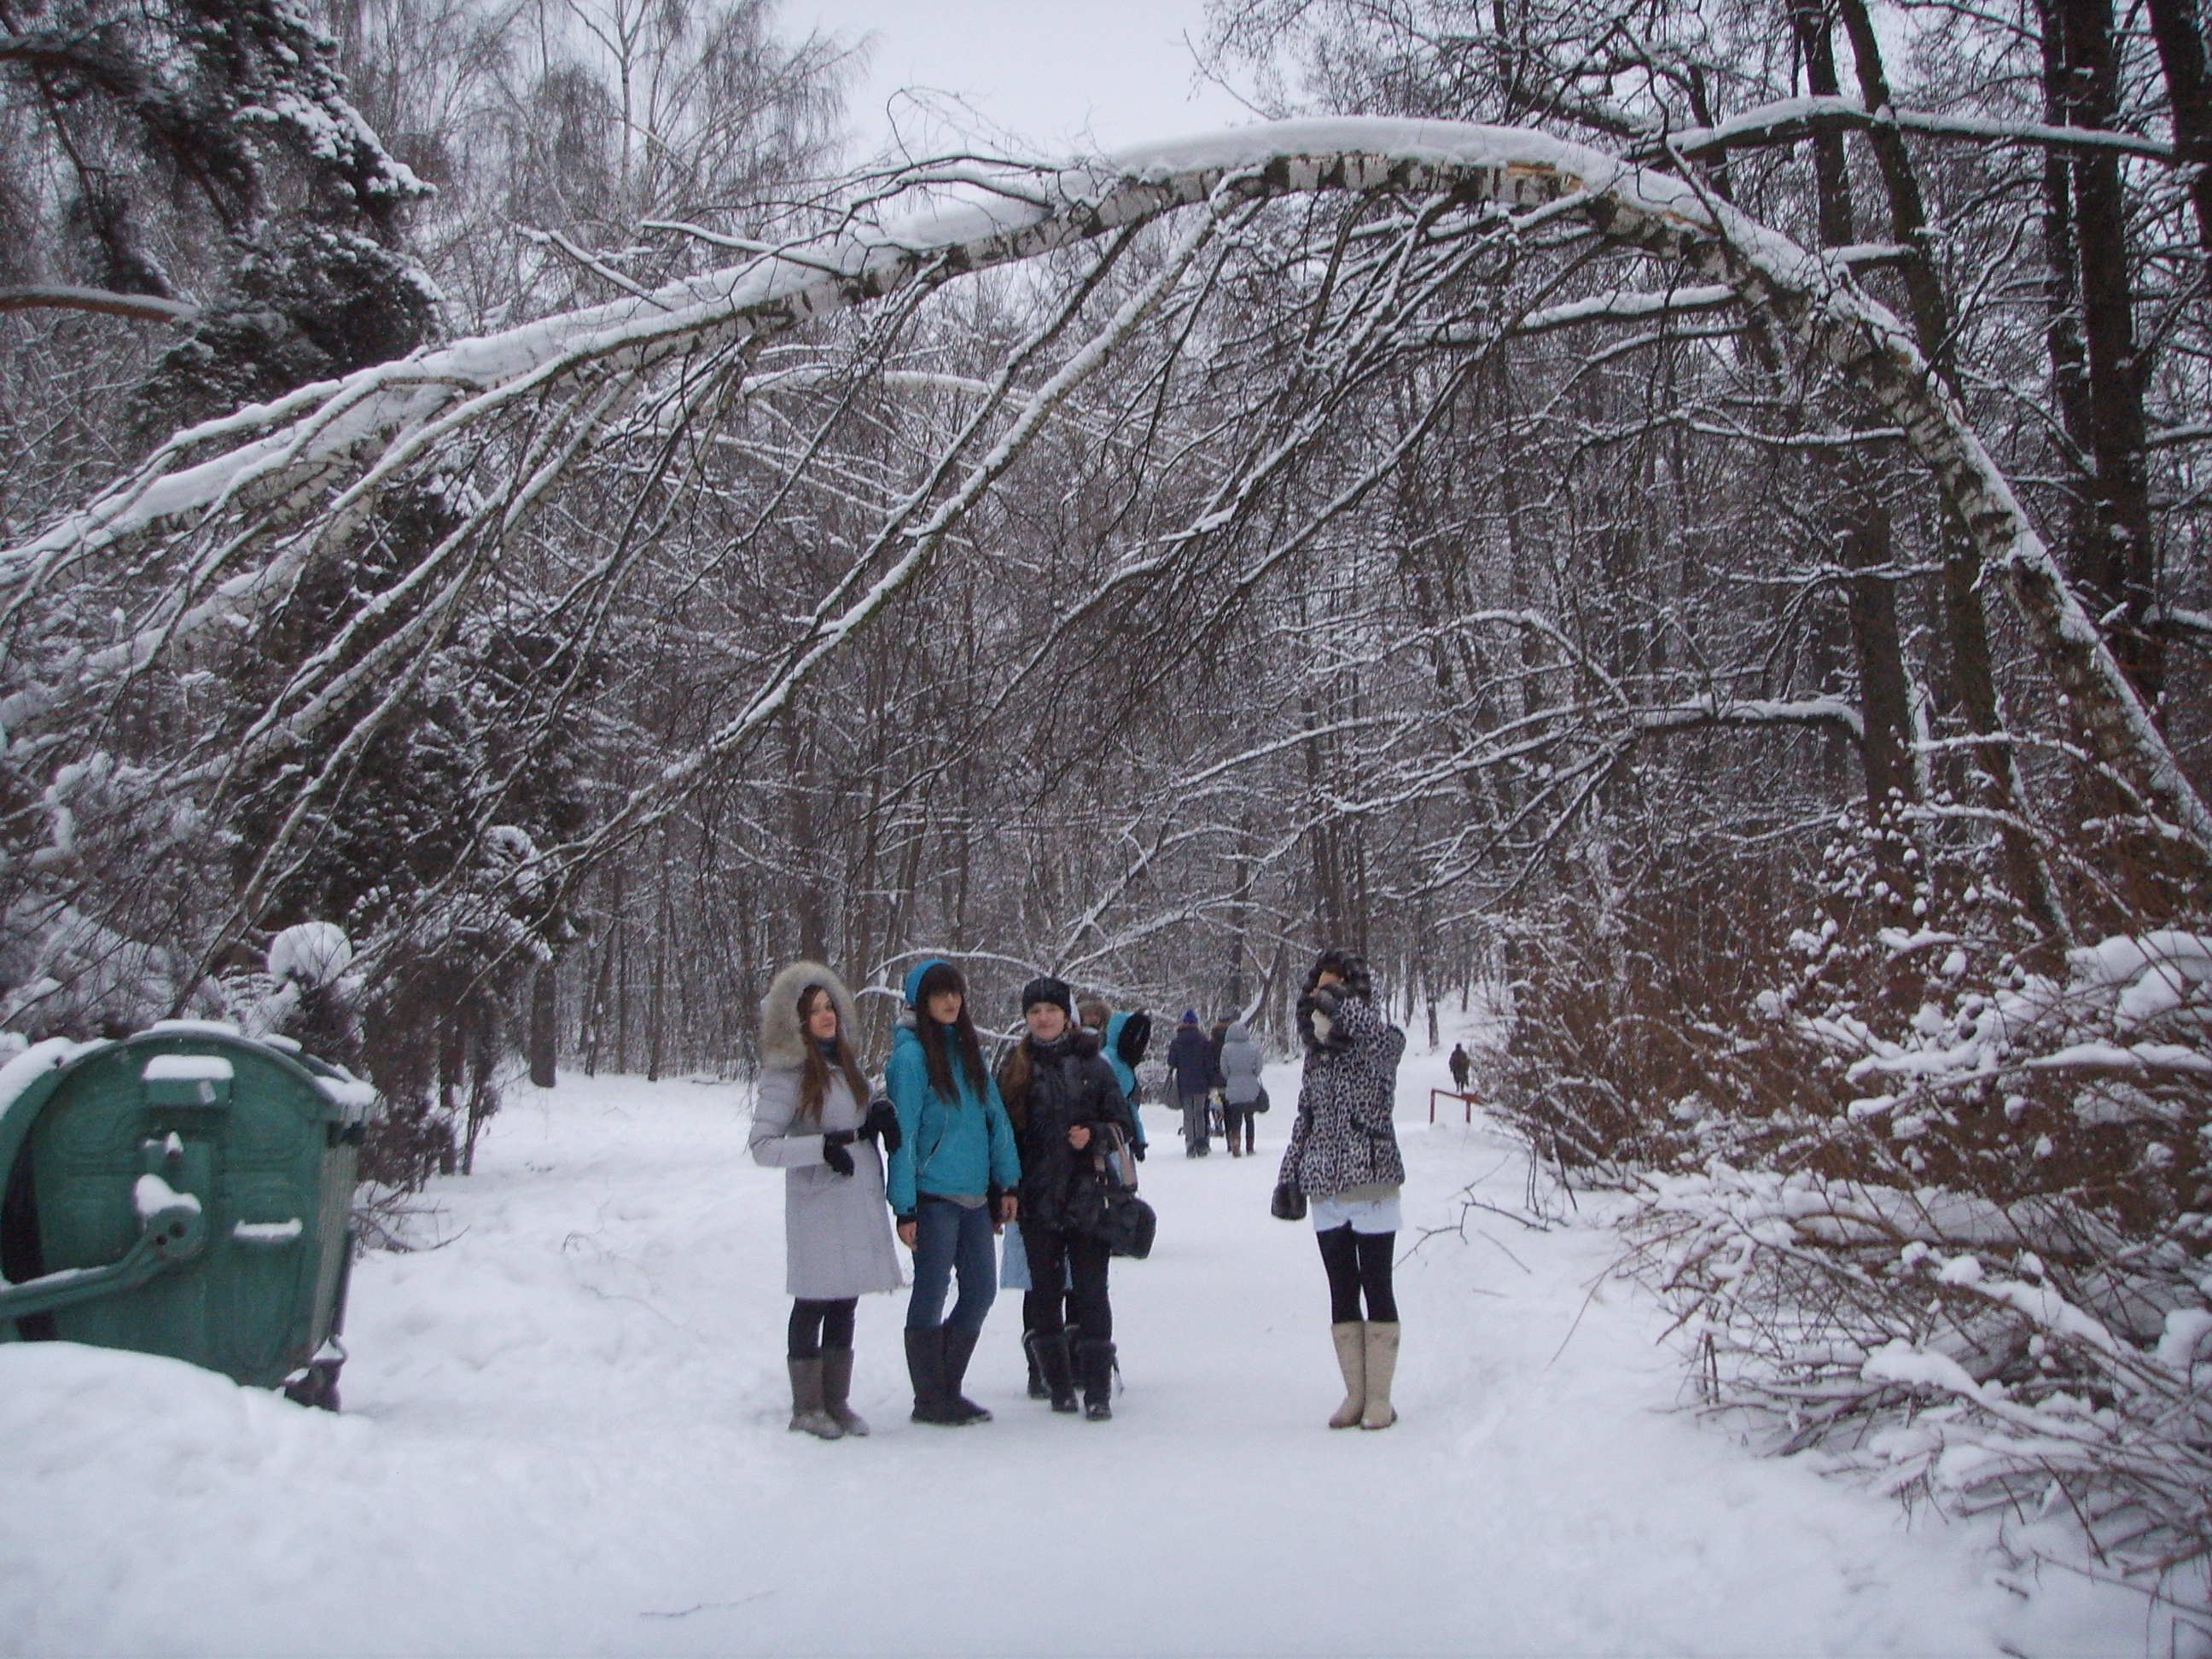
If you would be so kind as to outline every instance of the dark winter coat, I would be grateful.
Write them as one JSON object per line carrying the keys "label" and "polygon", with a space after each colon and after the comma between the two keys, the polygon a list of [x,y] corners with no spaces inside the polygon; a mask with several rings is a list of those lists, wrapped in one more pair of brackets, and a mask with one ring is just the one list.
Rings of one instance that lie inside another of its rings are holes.
{"label": "dark winter coat", "polygon": [[1203,1031],[1194,1024],[1181,1024],[1170,1045],[1164,1060],[1178,1091],[1185,1096],[1206,1094],[1217,1084],[1211,1043]]}
{"label": "dark winter coat", "polygon": [[[1028,1052],[1032,1071],[1025,1105],[1011,1109],[1023,1121],[1017,1133],[1022,1175],[1018,1191],[1022,1219],[1044,1227],[1062,1229],[1072,1221],[1071,1189],[1089,1178],[1098,1133],[1111,1125],[1127,1140],[1136,1138],[1133,1119],[1113,1070],[1101,1055],[1099,1041],[1092,1032],[1075,1027],[1054,1042],[1044,1046],[1026,1036],[1020,1046]],[[1093,1146],[1079,1152],[1068,1144],[1068,1130],[1079,1125],[1093,1130]],[[1006,1069],[1002,1066],[999,1080],[1003,1092]]]}
{"label": "dark winter coat", "polygon": [[785,1170],[787,1295],[829,1301],[896,1289],[902,1283],[884,1204],[884,1167],[873,1140],[856,1140],[847,1147],[854,1168],[851,1176],[838,1174],[823,1161],[823,1133],[858,1129],[865,1119],[867,1102],[855,1098],[842,1069],[832,1066],[818,1121],[801,1125],[797,1121],[808,1038],[800,1026],[795,1005],[808,985],[823,985],[830,993],[848,1036],[856,1030],[852,1000],[838,977],[820,964],[800,961],[778,973],[762,1006],[761,1055],[749,1148],[757,1164]]}
{"label": "dark winter coat", "polygon": [[1393,1123],[1396,1071],[1406,1042],[1403,1032],[1389,1024],[1370,994],[1345,987],[1333,1013],[1316,1019],[1301,1012],[1307,1043],[1297,1114],[1278,1179],[1296,1186],[1310,1199],[1323,1199],[1364,1187],[1402,1185],[1406,1174]]}

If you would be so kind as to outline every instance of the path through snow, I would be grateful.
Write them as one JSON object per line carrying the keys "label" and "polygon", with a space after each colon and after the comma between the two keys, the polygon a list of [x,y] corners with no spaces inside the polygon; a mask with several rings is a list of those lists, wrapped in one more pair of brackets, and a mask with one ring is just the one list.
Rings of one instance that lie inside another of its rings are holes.
{"label": "path through snow", "polygon": [[[1187,1161],[1164,1145],[1145,1171],[1162,1224],[1153,1259],[1115,1268],[1125,1390],[1110,1425],[1054,1416],[1024,1396],[1016,1299],[994,1308],[969,1383],[999,1420],[962,1431],[908,1424],[896,1297],[863,1302],[854,1403],[877,1425],[872,1439],[826,1444],[786,1432],[780,1177],[746,1161],[740,1089],[607,1079],[519,1094],[495,1125],[473,1178],[440,1184],[446,1248],[363,1261],[355,1277],[343,1418],[306,1412],[173,1363],[52,1345],[0,1346],[0,1653],[35,1655],[1476,1655],[2142,1653],[2140,1604],[2057,1575],[2029,1596],[2006,1587],[1978,1528],[1905,1524],[1895,1506],[1788,1463],[1758,1460],[1676,1406],[1680,1376],[1645,1300],[1602,1277],[1614,1242],[1595,1225],[1528,1235],[1494,1219],[1430,1240],[1399,1269],[1406,1335],[1398,1427],[1381,1435],[1325,1430],[1338,1391],[1311,1231],[1266,1214],[1287,1112],[1264,1117],[1260,1158]],[[1514,1145],[1491,1129],[1425,1122],[1435,1060],[1408,1059],[1401,1096],[1409,1224],[1454,1224],[1466,1186],[1510,1205],[1525,1177]]]}

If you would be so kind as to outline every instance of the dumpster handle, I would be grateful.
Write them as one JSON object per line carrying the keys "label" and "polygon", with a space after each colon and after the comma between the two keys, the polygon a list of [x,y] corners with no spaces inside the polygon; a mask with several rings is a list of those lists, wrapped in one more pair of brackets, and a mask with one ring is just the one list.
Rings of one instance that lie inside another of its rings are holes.
{"label": "dumpster handle", "polygon": [[160,1207],[146,1217],[141,1236],[118,1261],[100,1267],[61,1270],[16,1285],[0,1283],[0,1320],[15,1320],[132,1290],[197,1257],[205,1244],[205,1218],[196,1201]]}

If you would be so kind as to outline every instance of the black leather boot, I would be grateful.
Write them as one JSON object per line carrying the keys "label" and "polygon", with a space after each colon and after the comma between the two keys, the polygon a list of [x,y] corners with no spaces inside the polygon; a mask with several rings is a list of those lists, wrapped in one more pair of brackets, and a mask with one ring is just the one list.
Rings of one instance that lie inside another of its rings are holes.
{"label": "black leather boot", "polygon": [[1049,1389],[1042,1376],[1036,1350],[1038,1334],[1033,1329],[1024,1332],[1023,1343],[1028,1367],[1027,1390],[1030,1399],[1039,1400],[1049,1398]]}
{"label": "black leather boot", "polygon": [[966,1370],[978,1340],[979,1333],[947,1326],[942,1328],[943,1384],[946,1411],[955,1414],[949,1419],[963,1423],[991,1421],[992,1413],[961,1393]]}
{"label": "black leather boot", "polygon": [[1052,1334],[1035,1333],[1036,1350],[1054,1413],[1073,1413],[1078,1408],[1070,1349],[1064,1332]]}
{"label": "black leather boot", "polygon": [[904,1334],[906,1355],[915,1395],[912,1422],[944,1425],[958,1425],[969,1420],[953,1406],[945,1383],[945,1331],[943,1327],[906,1330]]}
{"label": "black leather boot", "polygon": [[1115,1351],[1111,1341],[1085,1340],[1078,1345],[1074,1360],[1084,1393],[1084,1413],[1088,1421],[1103,1421],[1112,1419],[1111,1399]]}

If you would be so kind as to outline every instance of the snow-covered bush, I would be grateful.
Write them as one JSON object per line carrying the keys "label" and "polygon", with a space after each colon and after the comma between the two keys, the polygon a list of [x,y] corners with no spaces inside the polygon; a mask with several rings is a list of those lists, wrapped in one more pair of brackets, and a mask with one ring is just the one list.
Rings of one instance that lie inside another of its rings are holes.
{"label": "snow-covered bush", "polygon": [[1937,793],[1925,807],[1838,815],[1815,858],[1723,860],[1723,878],[1649,888],[1607,909],[1569,910],[1528,927],[1504,1107],[1566,1175],[1637,1191],[1630,1267],[1673,1308],[1705,1403],[1752,1419],[1777,1449],[1816,1453],[1900,1493],[1960,1511],[2001,1510],[2013,1541],[2201,1605],[2212,1559],[2212,928],[2129,921],[2116,892],[2151,893],[2150,917],[2188,914],[2158,878],[2132,881],[2125,842],[2100,843],[2101,889],[2075,848],[2059,866],[2069,909],[2124,924],[2094,943],[2054,949],[1995,866],[2000,850]]}
{"label": "snow-covered bush", "polygon": [[363,980],[350,972],[355,950],[344,930],[327,921],[307,921],[281,929],[269,943],[263,973],[227,975],[226,981],[240,1024],[251,1035],[272,1034],[289,1037],[318,1058],[353,1069],[361,1064],[363,1036],[361,1009],[365,990]]}
{"label": "snow-covered bush", "polygon": [[1759,1417],[1778,1450],[1819,1450],[1900,1494],[1927,1497],[1954,1512],[2000,1512],[2024,1553],[2050,1546],[2046,1520],[2071,1518],[2087,1537],[2093,1562],[2153,1589],[2201,1602],[2212,1542],[2212,1328],[2199,1225],[2161,1238],[2132,1241],[2087,1206],[2057,1194],[2003,1205],[1970,1194],[1738,1170],[1717,1158],[1701,1176],[1655,1176],[1635,1224],[1638,1271],[1674,1306],[1706,1401]]}

